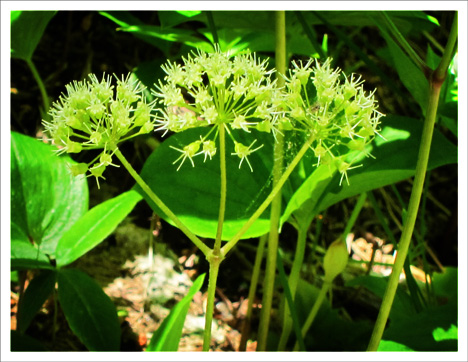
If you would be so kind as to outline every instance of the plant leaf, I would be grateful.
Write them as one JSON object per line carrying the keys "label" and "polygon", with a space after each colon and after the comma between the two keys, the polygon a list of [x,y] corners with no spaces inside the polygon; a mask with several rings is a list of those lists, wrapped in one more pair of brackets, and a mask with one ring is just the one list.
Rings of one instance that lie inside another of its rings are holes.
{"label": "plant leaf", "polygon": [[[162,143],[147,160],[141,172],[142,177],[161,199],[180,219],[192,232],[202,237],[214,238],[216,234],[220,193],[219,151],[211,160],[203,161],[203,154],[194,158],[195,168],[186,160],[182,167],[177,172],[178,165],[172,164],[181,154],[169,146],[181,149],[192,142],[200,139],[203,129],[191,129],[174,135]],[[272,162],[272,154],[271,135],[253,131],[250,135],[243,132],[237,132],[233,133],[236,140],[250,146],[254,138],[258,140],[256,145],[265,144],[262,148],[248,157],[254,171],[252,173],[245,160],[239,170],[240,159],[230,154],[234,151],[234,146],[231,140],[227,140],[226,160],[227,174],[227,202],[225,220],[223,227],[223,240],[230,238],[238,231],[269,193],[271,188],[270,181]],[[249,238],[262,235],[269,230],[269,214],[267,210],[246,233],[242,238]],[[156,213],[172,223],[147,196],[141,190],[139,186],[135,186]]]}
{"label": "plant leaf", "polygon": [[71,263],[96,246],[112,233],[116,228],[142,198],[136,191],[132,190],[104,202],[91,209],[76,222],[62,237],[57,244],[56,255],[57,266],[62,267]]}
{"label": "plant leaf", "polygon": [[88,205],[88,189],[86,179],[72,176],[68,169],[68,165],[74,162],[69,157],[63,156],[59,157],[54,153],[55,147],[43,143],[35,139],[18,133],[11,132],[11,220],[20,228],[30,241],[40,245],[42,253],[53,255],[58,241],[67,229],[86,212]]}
{"label": "plant leaf", "polygon": [[32,279],[27,288],[19,303],[17,318],[18,330],[23,333],[24,333],[29,326],[33,318],[53,291],[55,286],[56,278],[55,271],[49,270],[43,270],[41,273]]}
{"label": "plant leaf", "polygon": [[33,54],[42,36],[47,25],[56,12],[57,11],[13,11],[11,14],[11,56],[25,60],[31,60]]}
{"label": "plant leaf", "polygon": [[10,260],[11,264],[11,270],[26,269],[54,269],[46,255],[43,254],[40,249],[32,244],[19,226],[12,222],[11,225],[11,256]]}
{"label": "plant leaf", "polygon": [[93,279],[84,273],[76,269],[59,269],[57,272],[58,290],[59,301],[71,329],[75,334],[90,351],[118,351],[120,343],[120,327],[115,306],[110,299]]}
{"label": "plant leaf", "polygon": [[201,274],[195,281],[186,296],[173,308],[168,316],[164,320],[152,337],[146,351],[149,352],[159,352],[163,351],[170,352],[177,352],[183,328],[190,304],[194,296],[202,287],[205,276],[205,274]]}
{"label": "plant leaf", "polygon": [[[382,339],[386,341],[392,341],[405,346],[416,351],[458,351],[458,342],[457,333],[453,333],[453,327],[457,327],[457,307],[456,303],[449,303],[442,306],[430,307],[419,313],[404,319],[399,319],[391,323],[384,333]],[[379,351],[384,349],[379,346]],[[389,348],[384,344],[383,348]]]}
{"label": "plant leaf", "polygon": [[[375,158],[366,158],[361,162],[363,166],[350,171],[348,175],[350,186],[344,182],[340,187],[339,182],[340,175],[336,172],[333,177],[326,178],[327,171],[320,167],[311,173],[293,195],[290,200],[282,217],[282,222],[286,221],[293,214],[297,218],[309,217],[310,214],[314,215],[340,201],[358,194],[404,180],[414,175],[417,161],[422,127],[422,122],[407,117],[387,116],[382,123],[383,128],[381,134],[387,140],[377,137],[370,152]],[[433,169],[440,166],[457,162],[457,147],[450,142],[438,131],[434,130],[428,169]]]}

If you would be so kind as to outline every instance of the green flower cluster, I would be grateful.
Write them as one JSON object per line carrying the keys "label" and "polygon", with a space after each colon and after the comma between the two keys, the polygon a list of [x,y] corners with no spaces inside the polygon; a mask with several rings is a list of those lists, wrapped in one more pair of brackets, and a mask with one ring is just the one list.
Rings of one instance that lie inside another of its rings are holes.
{"label": "green flower cluster", "polygon": [[[314,67],[312,59],[304,65],[293,62],[293,68],[289,72],[289,76],[285,76],[286,83],[284,91],[284,101],[282,105],[285,111],[284,116],[279,122],[282,126],[281,128],[305,132],[315,137],[311,146],[318,160],[318,164],[333,164],[341,174],[340,186],[344,177],[348,182],[347,171],[358,166],[353,166],[353,161],[345,161],[345,155],[339,155],[339,151],[332,150],[335,146],[342,145],[350,151],[359,151],[356,156],[364,153],[367,157],[366,147],[378,133],[379,121],[382,114],[377,111],[377,103],[374,97],[374,92],[367,94],[363,88],[361,80],[353,75],[347,77],[338,69],[330,69],[331,59],[327,59],[321,66],[316,59]],[[315,94],[308,89],[315,89]]]}
{"label": "green flower cluster", "polygon": [[[156,99],[148,104],[143,95],[144,87],[129,76],[118,80],[115,89],[110,76],[104,77],[99,81],[95,75],[89,75],[89,81],[75,82],[66,86],[67,94],[60,97],[49,112],[52,117],[50,122],[43,122],[54,143],[60,148],[59,152],[77,153],[85,149],[104,149],[93,161],[72,166],[71,171],[75,175],[88,173],[99,179],[108,165],[117,166],[112,163],[113,151],[120,142],[151,131],[178,132],[197,127],[205,127],[209,129],[199,139],[179,149],[171,146],[181,154],[173,163],[178,163],[178,171],[188,158],[193,167],[195,156],[204,155],[204,161],[216,155],[219,130],[222,126],[234,144],[230,153],[240,159],[239,168],[246,162],[252,171],[248,157],[264,145],[256,145],[256,140],[247,145],[236,140],[235,129],[249,133],[253,130],[270,133],[276,138],[277,133],[292,131],[304,132],[312,140],[311,145],[319,164],[334,166],[341,174],[340,186],[345,177],[348,182],[347,171],[358,166],[354,165],[355,158],[349,161],[348,150],[368,156],[367,146],[378,133],[380,114],[373,94],[365,92],[361,80],[353,75],[347,77],[338,69],[332,69],[330,58],[322,64],[312,59],[305,64],[293,62],[293,67],[285,77],[285,86],[280,88],[272,78],[274,70],[268,70],[267,60],[260,61],[255,54],[247,52],[234,56],[216,49],[213,53],[197,52],[183,58],[181,64],[169,62],[161,67],[166,74],[164,81],[160,81],[152,92]],[[155,107],[158,102],[163,107]]]}
{"label": "green flower cluster", "polygon": [[267,69],[267,62],[258,60],[255,54],[247,53],[232,57],[227,53],[218,51],[208,54],[202,51],[184,58],[182,65],[169,62],[162,67],[166,74],[164,81],[156,85],[157,90],[153,93],[165,107],[156,119],[157,125],[156,130],[179,132],[196,127],[209,127],[210,129],[201,139],[190,144],[181,149],[176,149],[182,154],[174,163],[180,161],[179,169],[188,158],[194,166],[193,157],[204,154],[204,159],[211,158],[217,153],[216,140],[220,127],[224,127],[235,145],[232,154],[240,158],[239,168],[245,159],[252,170],[248,156],[263,146],[252,149],[255,142],[247,146],[236,140],[232,130],[242,130],[249,133],[253,129],[264,132],[276,132],[277,109],[280,99],[279,92],[271,78],[273,71]]}
{"label": "green flower cluster", "polygon": [[104,149],[91,163],[80,163],[70,167],[73,175],[86,174],[96,177],[99,186],[98,178],[104,178],[102,174],[108,165],[119,167],[112,163],[112,150],[119,143],[140,134],[148,133],[154,130],[154,119],[151,113],[154,103],[146,103],[143,93],[144,89],[140,82],[131,79],[130,75],[121,79],[116,78],[117,86],[111,84],[112,78],[108,76],[99,81],[95,75],[89,74],[89,80],[81,81],[76,81],[66,86],[67,94],[63,94],[58,101],[54,103],[49,112],[52,118],[50,122],[43,121],[45,129],[51,137],[51,141],[60,148],[58,153],[77,153],[87,149]]}

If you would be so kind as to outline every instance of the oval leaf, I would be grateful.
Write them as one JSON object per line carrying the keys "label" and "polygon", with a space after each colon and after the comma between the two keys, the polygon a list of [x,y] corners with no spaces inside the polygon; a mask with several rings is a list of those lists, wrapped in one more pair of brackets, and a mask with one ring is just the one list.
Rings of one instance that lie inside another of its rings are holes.
{"label": "oval leaf", "polygon": [[159,352],[163,351],[168,352],[177,352],[183,328],[190,304],[194,296],[202,287],[205,276],[205,274],[201,274],[195,281],[186,296],[173,308],[168,316],[164,320],[152,337],[150,342],[146,350],[148,352]]}
{"label": "oval leaf", "polygon": [[60,269],[57,274],[59,301],[71,329],[87,348],[91,351],[118,351],[120,343],[120,327],[115,306],[110,299],[103,291],[99,285],[91,277],[76,269]]}
{"label": "oval leaf", "polygon": [[[141,172],[142,177],[161,199],[180,219],[191,231],[202,237],[215,238],[218,219],[218,212],[220,196],[220,179],[219,152],[210,160],[203,161],[203,155],[194,157],[195,167],[191,165],[190,160],[186,160],[177,172],[178,164],[172,164],[181,154],[170,146],[181,149],[192,142],[200,139],[201,129],[191,129],[175,135],[168,139],[159,146],[147,160]],[[226,160],[227,174],[227,201],[225,220],[223,228],[223,240],[229,239],[237,232],[266,197],[271,189],[271,163],[272,146],[268,141],[267,135],[255,132],[250,135],[244,135],[240,132],[235,134],[236,140],[250,146],[254,139],[258,139],[256,145],[264,145],[261,149],[248,157],[253,169],[253,173],[244,160],[239,170],[240,158],[231,155],[234,150],[234,146],[231,140],[227,140]],[[267,210],[242,237],[247,238],[263,235],[269,228],[269,214]],[[170,222],[153,202],[136,186],[137,190],[141,193],[156,212]]]}
{"label": "oval leaf", "polygon": [[20,300],[18,309],[17,322],[18,330],[23,333],[25,332],[34,317],[48,298],[54,289],[56,280],[56,276],[55,271],[49,270],[44,270],[30,282],[24,294]]}
{"label": "oval leaf", "polygon": [[11,137],[11,219],[33,243],[40,244],[41,251],[46,254],[54,255],[57,242],[68,228],[86,212],[88,205],[88,189],[86,179],[79,177],[73,177],[68,170],[69,164],[74,162],[68,157],[64,156],[59,157],[53,152],[56,148],[24,135],[12,132]]}
{"label": "oval leaf", "polygon": [[96,246],[112,233],[115,229],[132,210],[142,197],[136,191],[132,190],[104,202],[91,209],[74,224],[63,236],[58,243],[56,253],[57,266],[61,267],[71,263]]}

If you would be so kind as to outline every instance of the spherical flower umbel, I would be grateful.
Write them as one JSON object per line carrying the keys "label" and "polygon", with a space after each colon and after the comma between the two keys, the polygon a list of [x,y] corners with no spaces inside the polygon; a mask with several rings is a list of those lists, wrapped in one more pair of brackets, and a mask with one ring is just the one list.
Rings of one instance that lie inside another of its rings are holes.
{"label": "spherical flower umbel", "polygon": [[252,130],[271,132],[274,136],[277,131],[277,92],[279,92],[271,78],[273,71],[267,69],[267,61],[259,61],[255,54],[247,52],[235,56],[222,52],[217,48],[212,54],[199,51],[182,59],[182,64],[168,62],[162,68],[166,74],[164,80],[155,85],[157,90],[153,93],[164,107],[156,118],[157,130],[167,132],[178,132],[197,127],[205,127],[209,128],[200,140],[177,150],[182,154],[173,163],[180,162],[178,170],[187,159],[194,165],[193,156],[204,155],[205,161],[216,153],[216,143],[219,127],[224,127],[232,141],[231,146],[234,150],[231,154],[240,158],[239,169],[245,159],[252,170],[247,157],[261,147],[252,148],[237,141],[233,129],[248,132]]}
{"label": "spherical flower umbel", "polygon": [[378,132],[379,120],[382,115],[377,109],[377,103],[374,97],[374,92],[366,93],[362,86],[363,82],[353,74],[347,77],[339,69],[331,69],[331,59],[327,59],[322,65],[316,60],[310,59],[305,65],[293,62],[293,68],[285,78],[286,84],[283,103],[285,114],[279,123],[280,129],[294,130],[304,132],[315,137],[311,147],[318,159],[318,164],[324,164],[333,165],[341,173],[340,186],[344,178],[348,181],[347,171],[358,166],[352,164],[354,160],[347,161],[344,155],[337,153],[338,145],[342,145],[349,151],[358,151],[368,156],[364,150]]}
{"label": "spherical flower umbel", "polygon": [[76,153],[89,149],[103,149],[102,153],[88,164],[82,163],[70,167],[73,175],[84,174],[88,173],[97,178],[104,178],[102,174],[108,165],[119,167],[112,163],[112,150],[119,143],[139,135],[151,132],[154,128],[154,121],[152,113],[154,103],[147,103],[143,95],[144,88],[139,81],[134,80],[130,75],[121,79],[116,78],[116,87],[112,83],[112,77],[104,75],[101,81],[93,74],[89,74],[89,80],[75,81],[66,86],[67,94],[62,94],[58,101],[54,103],[49,112],[51,116],[51,121],[43,121],[45,128],[55,145],[59,147],[58,153]]}

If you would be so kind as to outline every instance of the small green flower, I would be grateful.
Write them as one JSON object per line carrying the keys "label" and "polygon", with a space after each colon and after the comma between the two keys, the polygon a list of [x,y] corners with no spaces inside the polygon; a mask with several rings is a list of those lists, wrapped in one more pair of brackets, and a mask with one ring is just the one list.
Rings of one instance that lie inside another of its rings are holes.
{"label": "small green flower", "polygon": [[[353,166],[353,161],[346,162],[338,152],[343,147],[332,149],[336,145],[345,145],[349,151],[357,151],[369,156],[366,147],[378,133],[378,129],[382,115],[377,109],[377,103],[374,98],[374,92],[366,93],[363,88],[363,81],[353,74],[348,77],[343,74],[340,69],[331,69],[331,59],[327,59],[323,64],[311,59],[305,65],[293,62],[293,67],[285,78],[285,86],[283,100],[284,115],[280,119],[281,129],[300,131],[315,137],[311,147],[318,160],[317,165],[322,164],[334,165],[341,174],[340,186],[344,177],[349,185],[347,171],[360,166]],[[310,81],[314,86],[316,93],[311,93],[308,88]],[[290,123],[288,127],[283,126]]]}
{"label": "small green flower", "polygon": [[[143,93],[144,89],[140,82],[133,79],[130,74],[119,79],[115,76],[116,86],[112,85],[112,77],[104,75],[101,81],[93,74],[89,74],[89,80],[73,82],[65,86],[67,93],[60,96],[58,101],[54,103],[49,112],[52,120],[43,122],[46,132],[50,135],[51,139],[59,148],[58,153],[78,153],[83,150],[96,149],[103,149],[102,153],[93,161],[86,165],[90,174],[98,180],[108,165],[115,166],[111,161],[111,156],[106,150],[116,146],[121,142],[142,134],[150,132],[154,129],[154,118],[153,114],[154,102],[146,103]],[[71,167],[72,174],[83,174],[84,167],[79,168]],[[90,167],[99,158],[99,162]]]}
{"label": "small green flower", "polygon": [[187,158],[193,163],[193,157],[203,154],[211,159],[216,152],[216,138],[219,133],[217,129],[213,133],[213,128],[224,127],[234,144],[235,151],[232,155],[241,155],[241,163],[251,153],[258,149],[240,152],[233,130],[238,130],[250,133],[252,129],[264,132],[272,132],[274,136],[279,131],[277,117],[280,95],[280,90],[276,88],[275,81],[271,79],[273,71],[267,69],[268,64],[266,60],[262,61],[258,60],[255,54],[248,52],[235,56],[222,52],[218,48],[212,53],[207,53],[200,51],[182,59],[182,64],[169,62],[161,67],[166,74],[164,80],[155,85],[156,89],[153,93],[164,108],[156,118],[156,130],[164,132],[163,136],[168,132],[181,132],[190,128],[201,127],[209,128],[205,135],[201,137],[202,151],[193,152],[185,147],[177,150],[183,154],[175,161],[181,161],[178,170]]}

